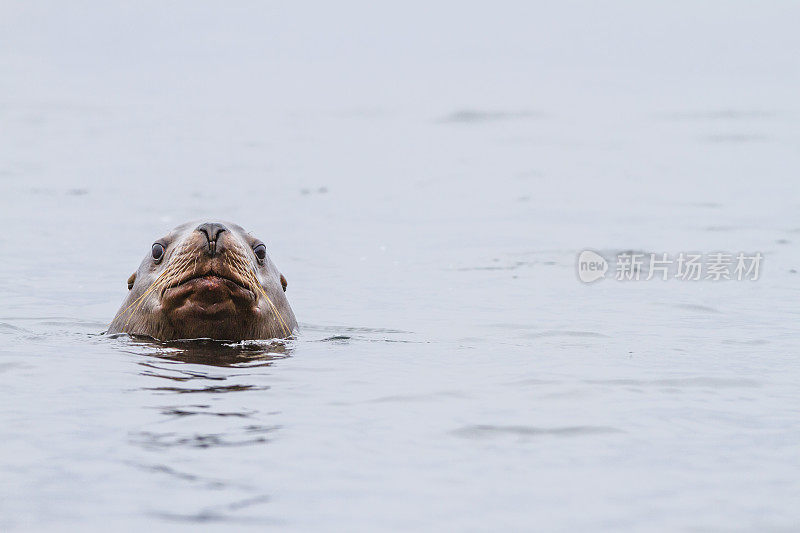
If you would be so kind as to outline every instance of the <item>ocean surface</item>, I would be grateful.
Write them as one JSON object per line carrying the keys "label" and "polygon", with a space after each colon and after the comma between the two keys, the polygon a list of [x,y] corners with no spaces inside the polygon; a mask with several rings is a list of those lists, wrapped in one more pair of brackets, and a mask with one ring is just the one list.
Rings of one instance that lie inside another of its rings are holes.
{"label": "ocean surface", "polygon": [[[797,531],[800,527],[800,311],[800,141],[798,4],[735,2],[626,3],[330,3],[50,3],[5,2],[0,9],[0,308],[0,529],[28,531],[169,531],[201,527],[213,531]],[[288,281],[287,295],[301,326],[293,339],[243,343],[161,343],[103,334],[126,294],[126,280],[159,236],[188,219],[234,220],[258,236]],[[762,254],[758,280],[616,280],[615,256],[683,253]],[[577,254],[588,248],[612,262],[604,280],[583,284],[576,269]]]}

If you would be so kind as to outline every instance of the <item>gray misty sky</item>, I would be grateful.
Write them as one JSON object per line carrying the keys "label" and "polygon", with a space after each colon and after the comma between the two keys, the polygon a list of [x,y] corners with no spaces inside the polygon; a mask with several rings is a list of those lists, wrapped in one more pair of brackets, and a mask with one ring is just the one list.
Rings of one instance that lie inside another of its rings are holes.
{"label": "gray misty sky", "polygon": [[800,41],[795,24],[800,6],[787,2],[760,3],[746,2],[491,2],[407,2],[396,4],[363,2],[307,3],[221,2],[69,2],[14,2],[4,2],[0,24],[4,45],[0,50],[0,98],[9,102],[36,99],[104,103],[197,104],[224,107],[232,103],[270,109],[381,107],[438,108],[480,105],[502,107],[548,108],[563,105],[614,106],[617,99],[663,103],[666,108],[707,105],[734,106],[758,92],[767,101],[789,99],[796,87]]}

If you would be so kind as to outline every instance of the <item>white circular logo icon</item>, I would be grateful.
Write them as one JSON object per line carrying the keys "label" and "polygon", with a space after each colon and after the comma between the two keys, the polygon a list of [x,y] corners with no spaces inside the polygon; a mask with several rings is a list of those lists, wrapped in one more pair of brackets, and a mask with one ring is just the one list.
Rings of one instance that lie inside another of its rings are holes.
{"label": "white circular logo icon", "polygon": [[604,278],[608,268],[608,262],[599,254],[591,250],[584,250],[578,255],[577,262],[577,270],[579,279],[585,283],[590,283]]}

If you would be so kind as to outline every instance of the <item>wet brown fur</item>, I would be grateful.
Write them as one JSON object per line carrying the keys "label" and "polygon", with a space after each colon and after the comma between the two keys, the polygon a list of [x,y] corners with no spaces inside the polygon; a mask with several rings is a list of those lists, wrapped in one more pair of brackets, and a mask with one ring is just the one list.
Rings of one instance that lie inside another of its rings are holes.
{"label": "wet brown fur", "polygon": [[[233,341],[251,339],[286,338],[297,328],[296,319],[284,293],[287,285],[285,277],[279,272],[268,256],[262,262],[254,255],[253,246],[260,242],[237,225],[222,221],[228,230],[219,235],[216,254],[210,256],[205,235],[196,230],[199,222],[191,222],[179,226],[157,242],[165,247],[163,258],[155,261],[149,252],[136,271],[128,280],[129,293],[109,327],[108,333],[125,333],[148,336],[160,340],[195,338],[209,338]],[[219,297],[208,298],[201,290],[204,276],[214,276]],[[208,313],[206,307],[220,310]]]}

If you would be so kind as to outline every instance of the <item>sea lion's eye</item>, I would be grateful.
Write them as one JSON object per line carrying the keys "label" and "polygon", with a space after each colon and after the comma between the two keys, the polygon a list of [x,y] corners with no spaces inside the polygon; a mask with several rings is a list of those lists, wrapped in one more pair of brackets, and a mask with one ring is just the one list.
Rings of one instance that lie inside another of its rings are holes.
{"label": "sea lion's eye", "polygon": [[255,246],[253,250],[255,254],[259,261],[263,261],[265,259],[266,255],[266,248],[264,244],[263,243],[256,246]]}
{"label": "sea lion's eye", "polygon": [[162,244],[158,243],[154,243],[151,250],[152,256],[155,261],[159,261],[163,258],[164,254],[164,248]]}

